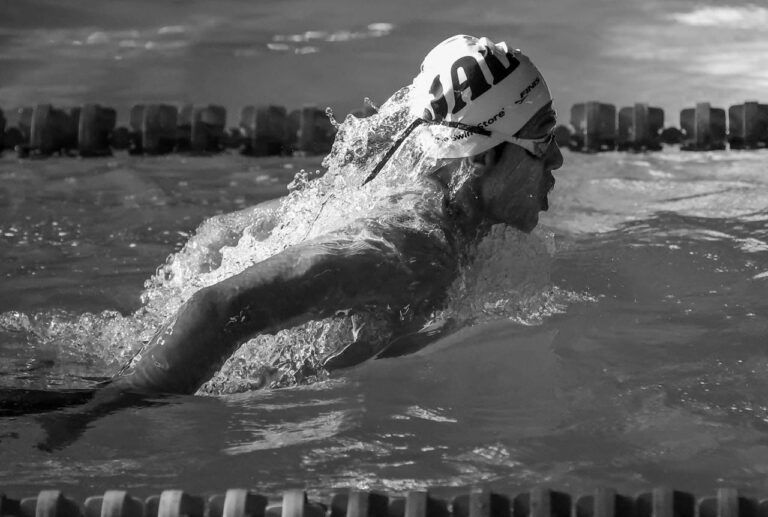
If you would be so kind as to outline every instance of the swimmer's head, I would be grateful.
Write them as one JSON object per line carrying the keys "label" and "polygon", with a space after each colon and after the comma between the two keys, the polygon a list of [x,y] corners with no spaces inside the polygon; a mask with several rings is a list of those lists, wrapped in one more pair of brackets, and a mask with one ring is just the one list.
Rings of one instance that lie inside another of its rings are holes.
{"label": "swimmer's head", "polygon": [[487,38],[477,38],[465,35],[458,35],[445,40],[428,53],[421,66],[421,71],[413,81],[413,97],[411,109],[414,114],[430,122],[457,123],[467,127],[447,130],[443,126],[431,125],[428,132],[436,140],[430,151],[438,158],[459,158],[477,155],[505,141],[520,144],[535,155],[540,153],[529,140],[520,141],[515,135],[536,113],[552,101],[551,94],[540,72],[520,50],[510,50],[504,42],[495,44]]}
{"label": "swimmer's head", "polygon": [[423,152],[435,159],[474,157],[507,141],[521,147],[535,156],[543,157],[551,142],[551,135],[537,139],[519,138],[518,133],[537,113],[551,105],[552,99],[549,89],[541,74],[528,57],[518,50],[510,50],[504,42],[496,44],[487,38],[458,35],[444,40],[427,54],[411,86],[410,107],[412,122],[400,135],[389,151],[363,182],[371,181],[403,142],[415,129],[420,128],[413,137],[418,139]]}

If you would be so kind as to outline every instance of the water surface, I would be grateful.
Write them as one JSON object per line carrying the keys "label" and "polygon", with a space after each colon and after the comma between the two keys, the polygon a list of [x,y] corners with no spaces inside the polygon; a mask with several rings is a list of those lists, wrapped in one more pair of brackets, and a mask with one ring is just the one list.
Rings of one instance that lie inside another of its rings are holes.
{"label": "water surface", "polygon": [[[234,486],[253,486],[272,492],[291,484],[311,487],[356,486],[396,490],[419,486],[462,486],[483,481],[502,490],[544,484],[576,490],[608,485],[630,492],[661,484],[702,492],[726,484],[764,493],[768,460],[765,339],[768,334],[768,185],[764,152],[683,153],[670,148],[659,154],[567,155],[547,212],[533,235],[518,241],[515,262],[494,271],[507,276],[518,270],[537,280],[511,296],[519,306],[499,317],[491,306],[480,309],[488,317],[411,355],[368,362],[311,385],[219,397],[179,397],[164,405],[124,410],[91,423],[80,439],[66,448],[48,453],[35,448],[50,420],[35,415],[0,420],[0,484],[8,494],[24,494],[55,485],[78,497],[122,486],[144,496],[172,486],[206,494]],[[7,156],[0,162],[1,253],[0,382],[5,385],[74,385],[111,371],[101,348],[121,335],[96,335],[105,329],[131,331],[124,323],[139,306],[143,285],[168,254],[178,250],[201,220],[283,193],[296,168],[317,166],[292,159],[260,161],[231,155],[209,158],[142,158],[119,155],[111,159],[19,161]],[[543,255],[537,241],[553,244]]]}

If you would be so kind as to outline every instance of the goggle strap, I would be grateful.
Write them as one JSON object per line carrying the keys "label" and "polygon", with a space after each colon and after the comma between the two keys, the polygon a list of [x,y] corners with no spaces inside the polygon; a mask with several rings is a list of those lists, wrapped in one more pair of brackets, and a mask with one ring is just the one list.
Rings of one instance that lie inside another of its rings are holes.
{"label": "goggle strap", "polygon": [[517,138],[518,137],[506,137],[505,140],[524,149],[530,153],[539,156],[539,151],[537,147],[536,142],[531,142],[530,140]]}
{"label": "goggle strap", "polygon": [[433,122],[434,124],[438,124],[450,127],[455,128],[474,133],[485,136],[492,136],[490,131],[480,127],[467,125],[459,122],[443,121],[439,122]]}
{"label": "goggle strap", "polygon": [[392,156],[402,144],[405,139],[420,125],[426,122],[423,118],[417,118],[404,130],[398,138],[364,181],[362,185],[363,186],[374,179],[381,171]]}
{"label": "goggle strap", "polygon": [[525,149],[536,156],[542,158],[546,154],[547,150],[555,138],[554,136],[554,132],[550,132],[546,137],[538,139],[523,139],[515,137],[507,137],[506,140]]}
{"label": "goggle strap", "polygon": [[398,138],[364,181],[362,186],[373,180],[380,172],[393,155],[399,148],[407,137],[421,124],[432,124],[441,125],[491,137],[491,131],[475,126],[467,125],[459,122],[445,121],[428,121],[422,118],[417,118],[402,132]]}

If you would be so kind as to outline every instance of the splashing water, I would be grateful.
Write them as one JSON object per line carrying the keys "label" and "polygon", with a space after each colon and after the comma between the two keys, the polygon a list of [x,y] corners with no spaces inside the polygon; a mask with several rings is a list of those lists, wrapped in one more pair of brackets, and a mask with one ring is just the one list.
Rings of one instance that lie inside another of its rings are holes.
{"label": "splashing water", "polygon": [[[288,186],[289,194],[281,200],[210,218],[202,223],[180,252],[171,255],[147,282],[141,298],[144,305],[130,317],[111,312],[58,319],[56,325],[26,325],[29,342],[50,343],[93,358],[92,363],[103,364],[98,373],[117,370],[131,355],[136,359],[153,334],[195,292],[231,276],[291,246],[327,233],[341,231],[352,237],[365,230],[349,229],[350,221],[374,217],[384,223],[389,217],[403,225],[402,216],[427,205],[435,211],[442,201],[436,190],[424,187],[427,174],[440,165],[425,148],[435,141],[415,132],[395,154],[378,178],[362,187],[362,183],[399,134],[413,119],[410,88],[403,88],[378,109],[367,98],[365,102],[377,112],[363,120],[350,115],[340,124],[327,114],[337,128],[337,136],[332,149],[322,164],[325,171],[300,171]],[[549,272],[554,246],[553,233],[541,228],[528,235],[499,225],[473,250],[471,263],[463,268],[451,288],[445,306],[430,317],[434,320],[449,319],[464,325],[506,317],[530,325],[553,313],[561,311],[574,295],[550,288]],[[270,335],[261,335],[245,343],[201,389],[201,393],[223,393],[307,383],[327,378],[326,361],[351,346],[380,350],[392,337],[399,315],[380,308],[352,312],[348,311]],[[25,315],[6,313],[0,321],[0,331],[19,326]],[[426,233],[435,229],[422,219],[415,217],[405,222]],[[457,190],[465,178],[460,177],[450,187]]]}

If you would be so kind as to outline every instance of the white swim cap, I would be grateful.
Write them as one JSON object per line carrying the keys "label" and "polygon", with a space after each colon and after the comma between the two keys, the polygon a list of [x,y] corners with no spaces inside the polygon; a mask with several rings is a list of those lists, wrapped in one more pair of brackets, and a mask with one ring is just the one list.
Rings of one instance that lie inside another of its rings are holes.
{"label": "white swim cap", "polygon": [[515,134],[540,110],[552,101],[551,94],[540,72],[520,50],[509,50],[505,42],[495,44],[486,37],[478,38],[465,35],[455,35],[439,44],[427,54],[411,86],[410,110],[413,120],[365,180],[363,185],[375,178],[402,143],[416,128],[422,126],[417,136],[424,152],[434,158],[462,158],[479,154],[505,141],[519,145],[541,157],[551,143],[551,135],[543,139],[531,140],[516,138]]}
{"label": "white swim cap", "polygon": [[454,129],[447,131],[439,126],[428,125],[427,129],[438,141],[438,145],[431,146],[440,158],[455,158],[473,156],[489,149],[512,137],[543,107],[553,99],[540,72],[520,50],[509,50],[505,42],[495,44],[486,37],[478,38],[465,35],[456,35],[439,44],[425,56],[420,72],[413,81],[414,99],[411,107],[414,114],[430,121],[458,122],[465,125],[488,130],[490,135]]}

